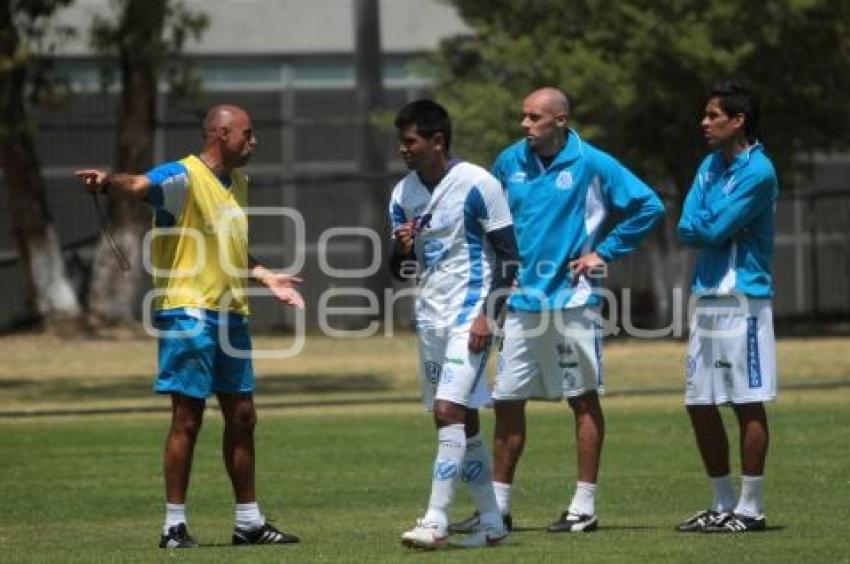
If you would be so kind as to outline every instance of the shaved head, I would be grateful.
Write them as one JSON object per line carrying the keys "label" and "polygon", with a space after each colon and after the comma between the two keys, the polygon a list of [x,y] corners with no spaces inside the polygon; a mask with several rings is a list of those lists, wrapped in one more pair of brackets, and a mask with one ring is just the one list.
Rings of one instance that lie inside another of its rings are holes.
{"label": "shaved head", "polygon": [[552,87],[543,87],[531,92],[526,98],[526,100],[533,100],[548,111],[554,114],[561,114],[559,113],[569,114],[569,101],[565,93],[559,89]]}
{"label": "shaved head", "polygon": [[528,144],[539,156],[550,157],[558,153],[566,143],[568,133],[569,111],[569,101],[564,92],[554,87],[544,87],[533,91],[527,95],[523,102],[521,126],[524,132]]}
{"label": "shaved head", "polygon": [[203,127],[205,135],[214,134],[217,129],[221,127],[228,127],[233,121],[236,116],[241,116],[248,117],[247,112],[242,108],[238,106],[229,104],[221,104],[211,107],[208,111],[203,121]]}
{"label": "shaved head", "polygon": [[211,168],[215,168],[228,172],[232,169],[246,164],[257,144],[250,116],[246,110],[239,106],[231,104],[218,104],[209,109],[203,121],[203,135],[204,139],[203,160]]}

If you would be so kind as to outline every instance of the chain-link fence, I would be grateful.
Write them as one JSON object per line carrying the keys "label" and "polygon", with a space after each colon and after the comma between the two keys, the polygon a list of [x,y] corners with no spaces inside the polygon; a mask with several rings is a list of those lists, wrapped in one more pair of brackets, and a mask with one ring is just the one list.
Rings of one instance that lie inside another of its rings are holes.
{"label": "chain-link fence", "polygon": [[[369,225],[384,229],[379,240],[387,240],[383,208],[376,209],[375,201],[386,202],[391,187],[404,171],[395,154],[394,132],[385,132],[385,151],[389,173],[365,176],[356,171],[354,85],[296,86],[283,83],[277,87],[234,85],[209,90],[203,104],[176,103],[162,95],[155,145],[156,161],[178,158],[198,149],[200,142],[200,119],[204,108],[218,102],[236,102],[251,111],[259,144],[248,170],[252,177],[251,206],[297,210],[304,221],[304,239],[298,244],[297,229],[291,218],[272,215],[252,218],[252,254],[275,267],[291,266],[303,259],[304,294],[310,304],[318,303],[327,289],[363,286],[357,277],[328,276],[329,269],[363,269],[374,263],[375,253],[384,254],[369,238],[344,231],[328,238],[328,229]],[[783,192],[777,208],[777,243],[774,267],[776,286],[775,311],[779,319],[827,320],[850,317],[850,258],[846,247],[850,236],[850,190],[835,178],[849,178],[850,161],[839,160],[831,164],[835,170],[825,183],[817,174],[814,181],[828,188]],[[90,198],[85,197],[70,172],[79,167],[110,167],[115,160],[117,96],[95,90],[77,93],[63,111],[36,111],[38,150],[46,183],[48,204],[76,285],[84,287],[99,226]],[[9,226],[9,217],[0,215],[0,327],[24,314],[24,285]],[[643,251],[625,259],[612,270],[612,283],[640,294],[651,295],[653,286]],[[291,321],[285,308],[260,305],[254,306],[255,324],[261,327],[286,327]],[[386,89],[386,107],[394,108],[424,93],[425,84],[411,82]],[[393,319],[402,326],[408,322],[409,300],[399,300]],[[6,201],[5,184],[0,180],[0,201]],[[356,304],[358,300],[350,296],[341,301]],[[310,316],[308,324],[315,326],[319,320]]]}

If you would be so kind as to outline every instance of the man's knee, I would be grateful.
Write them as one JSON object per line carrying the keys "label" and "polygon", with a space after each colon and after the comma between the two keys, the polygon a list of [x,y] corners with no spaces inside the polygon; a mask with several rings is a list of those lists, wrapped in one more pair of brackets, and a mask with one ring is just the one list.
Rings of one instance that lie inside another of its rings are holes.
{"label": "man's knee", "polygon": [[225,419],[225,424],[230,427],[242,431],[252,431],[256,428],[257,418],[256,410],[253,401],[241,401],[232,409]]}
{"label": "man's knee", "polygon": [[494,402],[494,410],[497,423],[501,423],[507,426],[513,426],[520,425],[524,422],[525,416],[525,400],[498,400]]}
{"label": "man's knee", "polygon": [[202,425],[204,408],[204,402],[193,398],[183,397],[174,397],[172,408],[172,419],[171,432],[189,437],[189,438],[194,439],[200,431]]}
{"label": "man's knee", "polygon": [[602,411],[598,395],[596,391],[589,391],[579,396],[567,398],[568,404],[577,416],[587,415],[602,416]]}
{"label": "man's knee", "polygon": [[525,401],[496,401],[494,407],[496,420],[495,425],[495,432],[497,440],[508,442],[521,448],[521,444],[524,440],[525,436]]}
{"label": "man's knee", "polygon": [[746,404],[733,404],[733,408],[737,417],[742,434],[746,435],[749,439],[759,439],[767,442],[769,432],[766,412],[763,403],[750,403]]}
{"label": "man's knee", "polygon": [[440,427],[457,424],[467,424],[467,407],[447,401],[437,400],[434,405],[434,419],[437,426]]}
{"label": "man's knee", "polygon": [[171,433],[189,438],[191,440],[195,440],[199,434],[203,422],[199,419],[187,417],[173,419]]}

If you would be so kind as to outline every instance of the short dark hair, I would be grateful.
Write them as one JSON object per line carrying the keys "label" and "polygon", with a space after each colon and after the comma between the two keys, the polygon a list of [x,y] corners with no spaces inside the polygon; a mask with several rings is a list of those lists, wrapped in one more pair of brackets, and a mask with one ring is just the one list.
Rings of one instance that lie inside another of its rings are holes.
{"label": "short dark hair", "polygon": [[717,83],[711,88],[709,98],[717,98],[722,111],[731,117],[740,114],[745,115],[745,133],[749,141],[755,141],[759,123],[759,96],[751,83],[745,80],[726,80]]}
{"label": "short dark hair", "polygon": [[448,113],[444,107],[432,100],[426,99],[419,99],[408,103],[399,110],[394,121],[395,127],[400,130],[416,124],[417,133],[424,138],[429,139],[438,132],[442,133],[445,143],[446,152],[448,152],[451,144],[452,130],[451,121]]}

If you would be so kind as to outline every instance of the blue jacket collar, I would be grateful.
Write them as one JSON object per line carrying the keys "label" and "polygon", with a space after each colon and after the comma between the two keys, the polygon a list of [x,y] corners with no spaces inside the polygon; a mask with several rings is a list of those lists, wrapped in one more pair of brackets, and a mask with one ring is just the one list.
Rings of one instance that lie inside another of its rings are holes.
{"label": "blue jacket collar", "polygon": [[715,158],[727,172],[731,172],[739,170],[748,164],[753,153],[759,152],[763,152],[763,145],[758,141],[754,141],[744,150],[739,153],[731,163],[727,166],[724,157],[719,149],[715,151]]}
{"label": "blue jacket collar", "polygon": [[[577,132],[570,128],[568,131],[567,141],[550,165],[550,168],[560,165],[569,165],[581,157],[583,153],[583,141]],[[539,158],[533,151],[526,140],[522,140],[522,146],[523,150],[522,155],[525,164],[535,164],[540,167],[542,164]]]}

